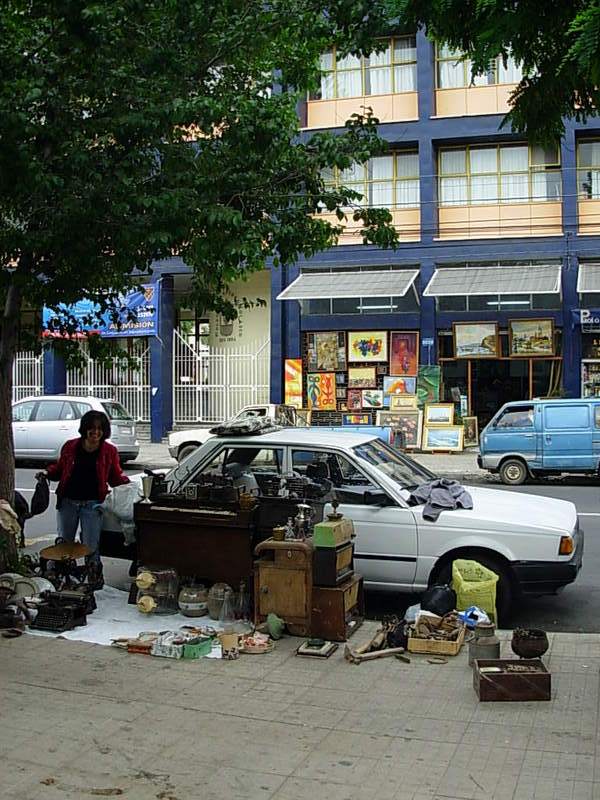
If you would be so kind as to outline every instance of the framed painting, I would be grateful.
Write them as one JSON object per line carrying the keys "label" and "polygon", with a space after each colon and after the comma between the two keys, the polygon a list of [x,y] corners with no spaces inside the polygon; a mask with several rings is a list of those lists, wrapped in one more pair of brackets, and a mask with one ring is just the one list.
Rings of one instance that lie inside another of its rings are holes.
{"label": "framed painting", "polygon": [[360,411],[362,408],[362,389],[349,389],[347,392],[346,400],[348,411]]}
{"label": "framed painting", "polygon": [[417,390],[418,406],[421,407],[428,403],[437,403],[440,397],[441,369],[439,365],[420,365],[417,380]]}
{"label": "framed painting", "polygon": [[345,368],[346,364],[345,332],[319,332],[314,334],[315,340],[316,362],[316,371],[328,372]]}
{"label": "framed painting", "polygon": [[416,394],[401,394],[399,395],[392,395],[390,398],[390,411],[398,411],[416,409],[418,407]]}
{"label": "framed painting", "polygon": [[382,390],[370,389],[362,390],[362,408],[375,409],[382,408],[384,398]]}
{"label": "framed painting", "polygon": [[302,385],[302,359],[286,359],[284,366],[284,400],[285,404],[298,408],[302,408],[303,404]]}
{"label": "framed painting", "polygon": [[464,432],[464,448],[473,447],[479,445],[478,418],[475,416],[463,416],[462,421]]}
{"label": "framed painting", "polygon": [[353,362],[386,362],[388,359],[388,335],[387,331],[360,331],[360,332],[348,332],[348,361]]}
{"label": "framed painting", "polygon": [[511,357],[517,357],[553,356],[555,352],[554,345],[554,324],[552,319],[517,319],[508,321],[509,337],[509,353]]}
{"label": "framed painting", "polygon": [[307,372],[317,372],[317,357],[315,333],[306,333],[306,358]]}
{"label": "framed painting", "polygon": [[311,423],[312,411],[307,408],[301,408],[296,410],[297,423],[297,427],[309,427]]}
{"label": "framed painting", "polygon": [[390,332],[390,374],[398,376],[417,376],[418,368],[419,342],[419,332]]}
{"label": "framed painting", "polygon": [[346,389],[343,387],[337,387],[336,390],[336,398],[339,400],[346,400]]}
{"label": "framed painting", "polygon": [[425,426],[452,426],[454,422],[454,404],[450,403],[434,403],[425,405]]}
{"label": "framed painting", "polygon": [[399,395],[416,395],[416,377],[404,377],[384,376],[383,381],[384,403],[385,407],[390,407],[390,403],[391,397]]}
{"label": "framed painting", "polygon": [[417,410],[412,411],[405,411],[397,415],[397,420],[394,424],[394,430],[404,433],[404,446],[408,449],[418,449],[421,445],[422,429],[423,413]]}
{"label": "framed painting", "polygon": [[376,420],[376,424],[379,426],[391,427],[395,427],[398,420],[401,415],[396,412],[386,410],[377,411]]}
{"label": "framed painting", "polygon": [[445,451],[462,451],[463,445],[464,430],[462,426],[448,426],[444,427],[424,427],[422,450],[434,451],[438,450]]}
{"label": "framed painting", "polygon": [[371,413],[346,413],[342,415],[342,425],[371,425]]}
{"label": "framed painting", "polygon": [[307,404],[309,409],[314,410],[336,410],[335,373],[309,373],[307,376]]}
{"label": "framed painting", "polygon": [[374,367],[349,367],[348,372],[348,389],[355,388],[372,388],[376,387],[376,372]]}
{"label": "framed painting", "polygon": [[482,358],[497,358],[499,354],[498,322],[454,322],[453,326],[455,358],[477,359]]}

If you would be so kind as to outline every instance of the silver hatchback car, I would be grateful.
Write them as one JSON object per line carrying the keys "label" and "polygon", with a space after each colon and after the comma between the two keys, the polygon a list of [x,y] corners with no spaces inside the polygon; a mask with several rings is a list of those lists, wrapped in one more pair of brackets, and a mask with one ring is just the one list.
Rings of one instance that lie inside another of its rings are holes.
{"label": "silver hatchback car", "polygon": [[111,424],[111,443],[116,446],[122,463],[138,458],[139,448],[135,422],[131,415],[119,402],[91,397],[80,397],[65,395],[46,395],[26,398],[12,404],[12,427],[16,459],[43,461],[47,462],[57,459],[63,444],[68,440],[77,437],[81,417],[88,411],[93,410],[104,412],[109,417]]}

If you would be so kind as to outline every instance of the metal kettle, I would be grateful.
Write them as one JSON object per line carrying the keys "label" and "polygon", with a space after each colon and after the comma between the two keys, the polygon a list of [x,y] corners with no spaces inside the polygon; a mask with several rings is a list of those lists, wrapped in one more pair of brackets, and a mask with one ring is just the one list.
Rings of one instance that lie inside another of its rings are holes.
{"label": "metal kettle", "polygon": [[495,634],[495,626],[491,623],[481,623],[476,625],[473,634],[473,638],[469,644],[469,665],[473,665],[475,660],[496,660],[500,658],[500,641]]}

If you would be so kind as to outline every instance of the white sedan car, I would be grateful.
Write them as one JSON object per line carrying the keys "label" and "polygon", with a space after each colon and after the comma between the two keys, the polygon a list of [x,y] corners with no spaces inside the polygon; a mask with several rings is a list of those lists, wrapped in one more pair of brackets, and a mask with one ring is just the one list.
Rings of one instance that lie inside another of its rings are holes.
{"label": "white sedan car", "polygon": [[166,475],[167,490],[178,492],[207,474],[231,475],[247,489],[273,483],[273,479],[308,476],[323,486],[326,513],[331,510],[332,488],[340,504],[338,509],[355,523],[355,566],[369,588],[415,593],[436,582],[449,582],[454,558],[475,559],[500,575],[497,600],[499,616],[505,616],[518,595],[553,593],[575,580],[582,565],[583,536],[574,504],[545,497],[478,487],[465,487],[473,499],[473,509],[444,510],[435,522],[423,517],[424,505],[411,505],[411,490],[436,478],[434,474],[372,435],[321,431],[317,429],[288,428],[258,435],[212,437]]}

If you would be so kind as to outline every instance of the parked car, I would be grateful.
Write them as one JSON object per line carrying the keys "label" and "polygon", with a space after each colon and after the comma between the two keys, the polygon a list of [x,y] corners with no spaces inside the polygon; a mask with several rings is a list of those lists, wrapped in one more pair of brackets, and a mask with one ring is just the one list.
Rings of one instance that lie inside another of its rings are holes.
{"label": "parked car", "polygon": [[522,484],[529,477],[540,477],[565,473],[600,474],[600,398],[581,399],[551,399],[506,403],[497,413],[481,433],[478,463],[480,467],[499,474],[505,484],[515,485]]}
{"label": "parked car", "polygon": [[[571,502],[480,487],[467,487],[475,504],[472,510],[444,511],[436,522],[423,518],[424,505],[409,506],[409,493],[417,486],[436,478],[434,474],[372,434],[328,432],[313,428],[285,428],[274,432],[244,436],[213,436],[165,476],[167,492],[181,492],[207,474],[232,475],[245,489],[288,476],[325,476],[333,484],[340,511],[353,520],[357,536],[355,544],[355,568],[364,576],[366,587],[412,593],[424,590],[429,584],[450,581],[452,561],[457,558],[473,558],[499,574],[498,609],[501,618],[520,594],[551,594],[575,580],[582,564],[583,536],[575,507]],[[332,495],[328,495],[325,513],[331,512]]]}
{"label": "parked car", "polygon": [[[295,407],[283,404],[266,403],[246,406],[239,411],[232,419],[232,421],[255,417],[267,419],[271,419],[274,423],[286,426],[295,426],[299,424]],[[179,461],[184,459],[212,436],[210,427],[189,428],[171,433],[168,438],[168,449],[171,456]]]}
{"label": "parked car", "polygon": [[119,402],[91,397],[78,397],[66,395],[47,395],[27,398],[12,404],[12,427],[16,459],[31,460],[47,462],[57,459],[63,444],[68,440],[77,437],[81,418],[87,411],[94,410],[106,413],[111,423],[111,442],[117,447],[121,463],[138,458],[139,448],[135,422],[130,413]]}

